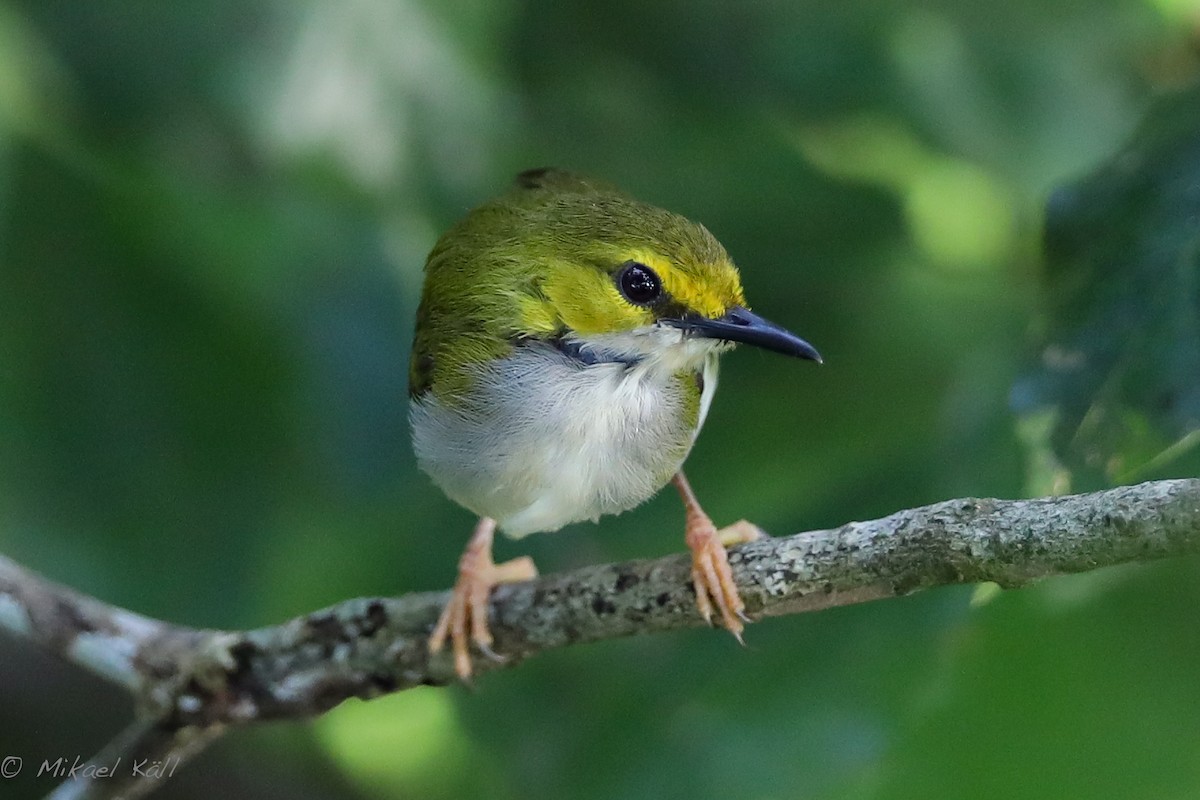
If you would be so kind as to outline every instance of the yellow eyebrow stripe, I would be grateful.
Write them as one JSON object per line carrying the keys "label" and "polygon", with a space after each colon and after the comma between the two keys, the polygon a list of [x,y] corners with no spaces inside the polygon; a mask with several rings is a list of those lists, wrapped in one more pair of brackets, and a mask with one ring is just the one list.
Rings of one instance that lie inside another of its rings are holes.
{"label": "yellow eyebrow stripe", "polygon": [[[627,260],[634,260],[647,265],[659,275],[667,292],[681,305],[706,317],[713,318],[721,316],[733,305],[744,305],[744,298],[736,270],[731,264],[713,265],[698,265],[691,270],[683,268],[658,254],[647,250],[629,251]],[[695,273],[699,270],[704,270],[703,276]]]}

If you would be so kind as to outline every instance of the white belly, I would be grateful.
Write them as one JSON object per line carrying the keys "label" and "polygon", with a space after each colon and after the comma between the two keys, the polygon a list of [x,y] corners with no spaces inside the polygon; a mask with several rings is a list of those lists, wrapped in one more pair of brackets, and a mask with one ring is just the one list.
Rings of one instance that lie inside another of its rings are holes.
{"label": "white belly", "polygon": [[687,413],[687,396],[678,376],[678,365],[647,359],[633,365],[609,362],[584,366],[545,343],[526,343],[492,366],[477,382],[470,398],[461,403],[443,403],[430,393],[412,403],[410,415],[418,464],[450,498],[479,515],[493,517],[508,535],[516,537],[621,512],[642,503],[661,489],[681,466],[702,423],[716,385],[716,352],[700,353],[696,362],[705,375],[698,416]]}

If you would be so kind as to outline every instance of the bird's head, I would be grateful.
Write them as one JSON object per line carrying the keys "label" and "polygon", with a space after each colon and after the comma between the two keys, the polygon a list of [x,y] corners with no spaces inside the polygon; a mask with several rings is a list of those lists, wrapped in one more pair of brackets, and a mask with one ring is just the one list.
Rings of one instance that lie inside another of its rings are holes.
{"label": "bird's head", "polygon": [[[801,338],[748,310],[738,271],[723,247],[705,227],[677,214],[638,201],[609,186],[558,170],[542,169],[521,173],[514,190],[475,210],[444,236],[430,255],[423,308],[429,327],[452,320],[461,346],[473,346],[481,352],[497,340],[542,339],[566,343],[586,357],[623,360],[665,357],[682,368],[739,341],[804,359],[821,361],[817,351]],[[423,322],[418,318],[418,346]]]}

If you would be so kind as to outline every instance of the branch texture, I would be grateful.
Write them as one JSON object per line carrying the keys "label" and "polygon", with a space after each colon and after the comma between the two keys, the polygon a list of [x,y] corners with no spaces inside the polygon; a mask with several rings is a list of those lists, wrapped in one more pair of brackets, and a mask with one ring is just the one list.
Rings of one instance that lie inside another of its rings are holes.
{"label": "branch texture", "polygon": [[[0,556],[0,626],[135,692],[141,715],[162,745],[150,756],[167,757],[179,750],[181,738],[206,741],[226,726],[270,719],[296,719],[318,714],[351,697],[369,698],[418,685],[442,685],[456,681],[449,655],[430,656],[425,643],[448,593],[423,593],[394,598],[355,598],[275,626],[240,632],[195,630],[145,618],[54,584]],[[753,542],[730,551],[731,566],[751,618],[811,611],[910,593],[935,586],[988,581],[1014,588],[1043,577],[1200,552],[1200,479],[1152,482],[1090,494],[1030,500],[959,499],[904,511],[877,520]],[[504,662],[476,658],[477,672],[512,666],[537,653],[571,644],[704,625],[696,611],[687,554],[588,567],[495,589],[491,603],[491,628]],[[145,754],[146,736],[136,742]]]}

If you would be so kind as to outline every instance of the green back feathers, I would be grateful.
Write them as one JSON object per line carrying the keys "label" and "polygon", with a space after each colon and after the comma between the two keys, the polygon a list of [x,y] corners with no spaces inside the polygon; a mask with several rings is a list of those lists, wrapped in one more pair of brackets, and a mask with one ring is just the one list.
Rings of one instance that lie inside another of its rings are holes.
{"label": "green back feathers", "polygon": [[640,202],[606,184],[552,168],[522,172],[509,192],[474,210],[441,237],[428,258],[410,370],[410,394],[415,398],[431,388],[447,398],[470,388],[470,366],[504,356],[520,338],[555,338],[569,332],[584,336],[628,330],[655,323],[658,310],[626,301],[614,282],[614,275],[630,260],[646,264],[658,274],[675,312],[689,311],[715,317],[744,302],[739,276],[722,246],[703,226],[667,211]]}

